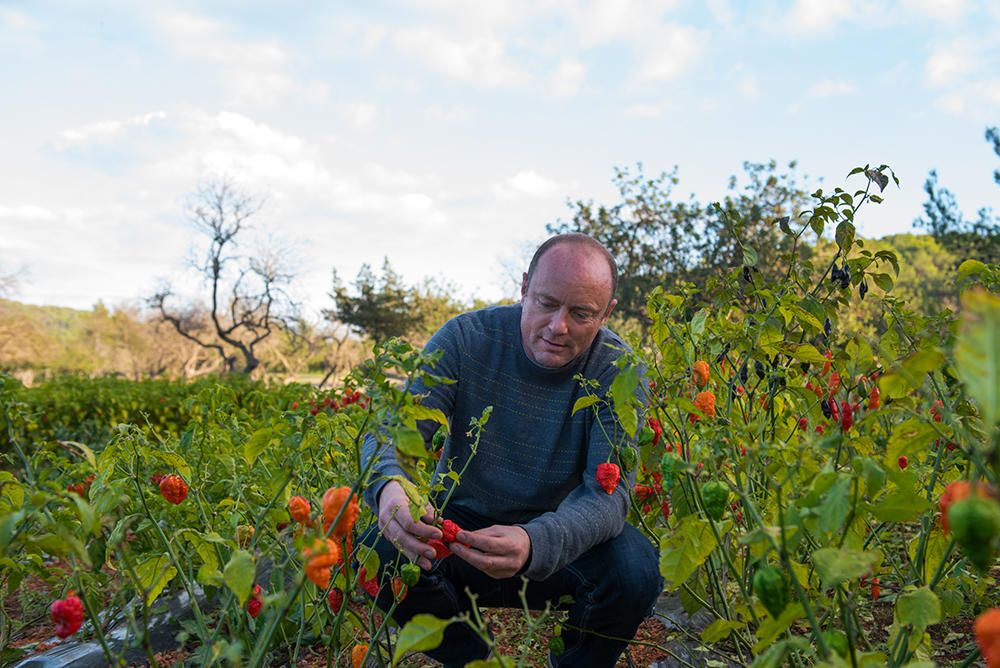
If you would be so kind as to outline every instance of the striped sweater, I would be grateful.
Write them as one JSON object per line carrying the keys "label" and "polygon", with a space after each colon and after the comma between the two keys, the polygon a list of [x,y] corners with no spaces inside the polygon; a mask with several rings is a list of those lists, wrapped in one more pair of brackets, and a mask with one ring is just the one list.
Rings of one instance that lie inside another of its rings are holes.
{"label": "striped sweater", "polygon": [[[426,395],[422,404],[442,410],[452,425],[435,475],[439,475],[449,458],[458,471],[470,455],[469,423],[488,406],[493,407],[475,456],[449,502],[464,517],[476,518],[474,525],[506,524],[522,526],[531,540],[531,557],[524,574],[535,581],[545,579],[597,544],[616,536],[622,529],[628,508],[628,491],[635,479],[632,471],[610,496],[597,484],[596,466],[609,460],[613,441],[622,444],[628,439],[605,406],[596,417],[592,408],[572,414],[573,403],[586,393],[574,376],[580,374],[599,383],[596,393],[603,397],[618,370],[614,362],[628,346],[612,331],[602,327],[590,348],[565,367],[551,370],[537,365],[525,355],[520,338],[521,305],[490,307],[450,319],[428,342],[427,349],[444,351],[431,373],[458,381],[453,384],[441,384],[429,389],[417,386],[410,391]],[[373,510],[387,476],[404,475],[389,443],[380,448],[375,437],[369,433],[363,447],[363,463],[377,457],[364,499]],[[428,444],[437,425],[427,420],[418,424]]]}

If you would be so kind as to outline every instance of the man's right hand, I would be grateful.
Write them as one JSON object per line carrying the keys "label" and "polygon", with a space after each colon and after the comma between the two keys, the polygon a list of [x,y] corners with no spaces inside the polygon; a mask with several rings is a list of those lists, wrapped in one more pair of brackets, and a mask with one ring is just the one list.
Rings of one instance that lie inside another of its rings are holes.
{"label": "man's right hand", "polygon": [[431,561],[435,555],[435,550],[425,542],[431,539],[440,539],[442,535],[441,531],[432,525],[433,517],[433,509],[429,504],[425,509],[425,513],[417,523],[413,521],[408,508],[408,499],[401,485],[395,481],[389,481],[380,492],[378,502],[378,522],[383,535],[400,551],[411,559],[415,558],[420,567],[428,571],[431,567]]}

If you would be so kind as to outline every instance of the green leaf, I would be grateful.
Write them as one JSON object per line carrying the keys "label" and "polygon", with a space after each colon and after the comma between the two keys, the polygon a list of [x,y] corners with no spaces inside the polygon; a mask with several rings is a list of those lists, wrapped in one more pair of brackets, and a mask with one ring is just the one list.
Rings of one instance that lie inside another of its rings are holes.
{"label": "green leaf", "polygon": [[421,652],[436,648],[442,643],[444,630],[453,620],[449,619],[441,619],[429,614],[417,614],[400,630],[393,658],[393,666],[409,652]]}
{"label": "green leaf", "polygon": [[718,619],[703,630],[701,634],[701,640],[706,643],[715,643],[729,636],[732,630],[744,627],[747,623],[743,622],[723,619]]}
{"label": "green leaf", "polygon": [[192,470],[183,457],[175,453],[156,450],[154,449],[147,449],[146,452],[150,453],[156,458],[165,463],[167,467],[171,468],[177,471],[185,480],[190,481],[192,474]]}
{"label": "green leaf", "polygon": [[262,452],[270,445],[278,441],[275,432],[272,428],[266,427],[254,432],[247,441],[244,446],[244,458],[248,465],[252,467],[255,461]]}
{"label": "green leaf", "polygon": [[438,409],[417,404],[405,407],[401,413],[401,419],[406,426],[416,428],[416,421],[427,420],[432,420],[447,429],[449,427],[447,418],[443,412]]}
{"label": "green leaf", "polygon": [[914,521],[933,505],[924,498],[909,490],[897,489],[888,494],[878,503],[871,507],[871,511],[879,521],[907,522]]}
{"label": "green leaf", "polygon": [[577,399],[572,408],[572,414],[576,413],[580,410],[587,408],[599,402],[601,398],[596,395],[588,394]]}
{"label": "green leaf", "polygon": [[[801,362],[823,364],[828,360],[813,346],[809,344],[802,344],[795,347],[791,354],[795,360]],[[817,327],[821,329],[822,325],[814,318],[803,309],[799,309],[804,314],[816,322]]]}
{"label": "green leaf", "polygon": [[402,476],[390,476],[389,479],[398,482],[403,489],[408,499],[408,509],[414,522],[418,522],[420,518],[425,512],[428,501],[427,497],[423,496],[418,487],[410,480]]}
{"label": "green leaf", "polygon": [[691,335],[693,340],[696,344],[700,341],[703,335],[707,318],[709,314],[709,309],[703,308],[696,312],[691,321],[690,326]]}
{"label": "green leaf", "polygon": [[640,380],[638,370],[635,366],[628,366],[618,372],[611,384],[610,391],[614,404],[614,411],[626,432],[631,437],[635,436],[638,426],[638,419],[635,407],[635,400],[634,393],[638,386]]}
{"label": "green leaf", "polygon": [[1000,418],[1000,296],[990,294],[982,289],[966,291],[962,296],[959,329],[955,349],[955,359],[959,378],[963,381],[969,394],[979,405],[985,426],[991,430]]}
{"label": "green leaf", "polygon": [[987,271],[987,265],[980,261],[970,259],[962,262],[958,268],[957,273],[957,282],[960,284],[973,275],[979,275]]}
{"label": "green leaf", "polygon": [[742,246],[743,264],[749,267],[756,267],[758,260],[758,255],[755,249],[750,246]]}
{"label": "green leaf", "polygon": [[827,532],[834,532],[840,529],[850,511],[850,497],[851,477],[841,475],[835,484],[831,486],[824,496],[824,500],[818,511],[820,528]]}
{"label": "green leaf", "polygon": [[758,653],[771,644],[778,636],[784,632],[796,621],[805,616],[805,611],[800,602],[790,602],[777,618],[768,617],[757,630],[756,635],[758,640],[753,649],[754,653]]}
{"label": "green leaf", "polygon": [[254,583],[256,569],[252,555],[248,551],[240,549],[235,551],[223,571],[223,579],[228,588],[235,594],[241,606],[245,605],[246,601],[249,597]]}
{"label": "green leaf", "polygon": [[925,452],[932,441],[938,437],[933,427],[926,420],[912,417],[894,426],[886,447],[885,465],[891,469],[896,466],[900,455],[909,455]]}
{"label": "green leaf", "polygon": [[95,536],[100,536],[100,521],[97,517],[93,509],[87,501],[74,493],[68,493],[75,503],[83,530]]}
{"label": "green leaf", "polygon": [[[772,646],[765,652],[756,656],[751,664],[751,668],[782,668],[785,664],[785,659],[786,655],[794,651],[807,654],[812,653],[812,648],[809,642],[806,638],[798,636],[792,636]],[[760,643],[754,648],[754,652],[757,653],[757,647]]]}
{"label": "green leaf", "polygon": [[921,386],[929,372],[939,370],[944,366],[945,359],[942,353],[935,348],[929,347],[917,351],[911,355],[890,373],[881,377],[879,383],[882,394],[887,398],[899,398],[907,395]]}
{"label": "green leaf", "polygon": [[876,285],[882,290],[887,293],[891,291],[894,285],[894,282],[891,276],[885,273],[876,273],[871,275]]}
{"label": "green leaf", "polygon": [[696,515],[688,515],[681,519],[674,533],[661,543],[659,569],[666,582],[666,591],[672,591],[678,589],[708,557],[718,544],[708,521],[700,518]]}
{"label": "green leaf", "polygon": [[418,430],[412,427],[401,427],[394,430],[393,437],[395,447],[398,452],[410,457],[418,458],[422,458],[428,455],[423,438]]}
{"label": "green leaf", "polygon": [[923,631],[928,626],[940,622],[942,618],[940,601],[935,593],[925,586],[907,592],[899,596],[896,601],[895,616],[896,620],[902,625],[911,624],[916,630]]}
{"label": "green leaf", "polygon": [[882,556],[874,552],[866,552],[855,550],[845,550],[834,548],[823,548],[813,553],[812,559],[817,571],[822,579],[824,588],[831,588],[842,583],[859,578],[870,573],[882,561]]}
{"label": "green leaf", "polygon": [[79,442],[66,440],[68,441],[59,441],[60,444],[73,448],[79,451],[80,453],[93,468],[97,469],[97,461],[93,451],[91,448],[84,444]]}
{"label": "green leaf", "polygon": [[177,569],[171,564],[169,556],[164,553],[147,559],[137,565],[135,569],[137,578],[145,594],[145,604],[149,607],[166,586],[177,575]]}
{"label": "green leaf", "polygon": [[853,224],[847,221],[843,221],[837,225],[835,235],[836,241],[840,249],[845,253],[849,251],[853,244],[855,236],[855,228]]}

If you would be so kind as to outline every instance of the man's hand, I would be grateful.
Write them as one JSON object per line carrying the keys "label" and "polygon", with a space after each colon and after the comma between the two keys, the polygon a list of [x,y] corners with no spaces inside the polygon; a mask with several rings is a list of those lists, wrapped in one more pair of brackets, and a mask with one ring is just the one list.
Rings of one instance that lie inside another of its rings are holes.
{"label": "man's hand", "polygon": [[397,549],[412,559],[416,558],[421,568],[428,571],[431,567],[431,561],[435,555],[434,549],[426,544],[427,540],[435,538],[440,539],[442,534],[440,530],[429,523],[433,520],[432,509],[429,504],[425,509],[425,513],[419,522],[413,521],[408,508],[408,499],[401,485],[395,481],[389,481],[381,490],[378,501],[378,522],[383,534]]}
{"label": "man's hand", "polygon": [[493,578],[500,579],[510,577],[518,573],[529,559],[531,552],[530,538],[524,529],[517,526],[495,525],[476,531],[459,531],[455,542],[448,545],[453,553]]}

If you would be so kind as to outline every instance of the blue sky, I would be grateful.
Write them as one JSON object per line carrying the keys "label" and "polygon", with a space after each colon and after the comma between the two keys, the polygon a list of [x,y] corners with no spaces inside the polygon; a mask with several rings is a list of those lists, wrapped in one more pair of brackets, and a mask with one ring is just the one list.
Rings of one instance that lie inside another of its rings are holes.
{"label": "blue sky", "polygon": [[833,188],[855,165],[889,163],[903,183],[858,219],[864,236],[910,231],[924,199],[922,183],[932,167],[971,217],[981,205],[1000,209],[1000,191],[991,178],[1000,163],[982,138],[987,125],[1000,125],[1000,3],[971,0],[792,0],[780,2],[641,0],[465,2],[438,0],[356,3],[272,2],[0,2],[0,274],[19,272],[18,300],[80,307],[137,301],[166,278],[194,290],[184,268],[197,238],[182,205],[201,180],[225,173],[267,199],[247,246],[287,247],[299,273],[294,292],[314,312],[327,305],[332,269],[350,281],[364,261],[379,268],[385,255],[410,283],[429,276],[452,282],[462,296],[512,297],[528,249],[545,237],[544,224],[569,216],[568,199],[616,203],[612,169],[642,162],[649,176],[679,166],[678,196],[718,200],[743,161],[796,160],[811,184]]}

